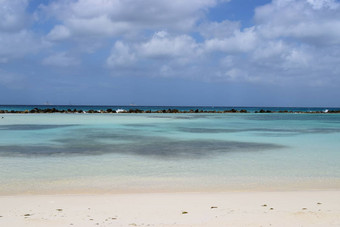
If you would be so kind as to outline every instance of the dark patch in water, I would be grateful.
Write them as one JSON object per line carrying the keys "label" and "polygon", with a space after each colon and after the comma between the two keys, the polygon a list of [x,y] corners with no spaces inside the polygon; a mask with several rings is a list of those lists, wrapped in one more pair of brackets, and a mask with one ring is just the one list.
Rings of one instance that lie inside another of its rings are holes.
{"label": "dark patch in water", "polygon": [[241,118],[249,120],[264,121],[275,121],[279,120],[286,121],[286,120],[291,121],[312,121],[327,122],[329,121],[334,122],[338,122],[339,124],[340,118],[339,120],[340,115],[336,114],[302,114],[290,113],[286,113],[284,114],[254,114],[240,115]]}
{"label": "dark patch in water", "polygon": [[205,115],[201,114],[187,114],[189,113],[183,114],[160,114],[162,113],[158,114],[147,116],[149,118],[153,118],[170,119],[199,119],[206,118],[210,118],[213,116],[208,116],[208,114]]}
{"label": "dark patch in water", "polygon": [[311,129],[307,130],[307,133],[338,133],[340,132],[340,128],[313,128],[315,129]]}
{"label": "dark patch in water", "polygon": [[230,129],[212,128],[194,128],[184,127],[180,127],[179,129],[178,127],[178,131],[184,132],[195,133],[229,133],[240,132],[244,130],[236,129]]}
{"label": "dark patch in water", "polygon": [[[321,134],[338,133],[340,132],[340,128],[312,128],[308,129],[253,129],[248,131],[260,132],[264,132],[265,135],[275,133],[279,135],[283,135],[287,134],[291,135],[308,134]],[[266,134],[267,133],[269,134]]]}
{"label": "dark patch in water", "polygon": [[60,139],[56,141],[60,144],[54,145],[25,145],[0,146],[0,156],[22,156],[26,157],[43,156],[74,155],[100,155],[110,153],[115,153],[130,154],[167,159],[170,158],[199,158],[220,153],[233,152],[248,152],[261,151],[271,149],[283,148],[284,146],[274,144],[266,143],[240,142],[234,141],[210,140],[176,140],[160,137],[135,136],[135,140],[121,142],[121,138],[113,138],[113,143],[103,143],[99,141],[99,137],[94,137],[71,139]]}
{"label": "dark patch in water", "polygon": [[[124,142],[129,141],[134,141],[138,142],[152,137],[141,134],[134,134],[135,130],[120,129],[110,130],[98,128],[83,128],[85,129],[80,129],[72,130],[71,132],[67,133],[65,137],[63,138],[53,140],[60,143],[69,143],[69,142],[73,143],[75,142],[80,143],[85,140],[88,141],[99,141],[104,140],[112,142],[118,142],[122,141]],[[78,135],[76,139],[75,140],[74,135]]]}
{"label": "dark patch in water", "polygon": [[248,128],[244,129],[222,128],[196,128],[184,127],[180,127],[176,129],[181,132],[198,133],[227,133],[246,132],[250,132],[261,133],[261,135],[272,135],[276,136],[283,135],[283,136],[288,135],[310,134],[338,133],[340,132],[340,128],[322,128],[300,129],[286,129],[282,128],[278,129],[268,128],[269,129],[263,128]]}
{"label": "dark patch in water", "polygon": [[152,123],[154,124],[141,124],[135,123],[137,124],[123,124],[123,126],[132,127],[138,128],[141,127],[156,127],[156,124]]}
{"label": "dark patch in water", "polygon": [[56,125],[50,124],[52,125],[46,124],[13,124],[11,125],[0,125],[0,130],[38,130],[51,129],[60,128],[78,126],[75,124],[70,124]]}
{"label": "dark patch in water", "polygon": [[282,146],[273,144],[261,143],[240,142],[232,141],[210,140],[189,140],[185,141],[164,141],[149,143],[142,144],[138,146],[134,146],[132,149],[128,149],[131,153],[140,155],[144,155],[167,158],[175,157],[188,158],[198,158],[219,153],[231,152],[260,151],[271,149],[283,148]]}

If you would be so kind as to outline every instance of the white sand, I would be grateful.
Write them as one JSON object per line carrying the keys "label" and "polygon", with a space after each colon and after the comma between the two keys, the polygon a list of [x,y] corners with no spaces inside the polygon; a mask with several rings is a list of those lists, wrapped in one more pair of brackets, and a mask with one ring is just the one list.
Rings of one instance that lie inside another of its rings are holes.
{"label": "white sand", "polygon": [[[78,226],[82,227],[93,226],[234,226],[323,226],[340,226],[340,191],[298,191],[294,192],[236,192],[214,193],[159,193],[121,194],[71,195],[30,195],[0,196],[0,226],[7,227],[35,227]],[[186,215],[181,212],[188,212]]]}

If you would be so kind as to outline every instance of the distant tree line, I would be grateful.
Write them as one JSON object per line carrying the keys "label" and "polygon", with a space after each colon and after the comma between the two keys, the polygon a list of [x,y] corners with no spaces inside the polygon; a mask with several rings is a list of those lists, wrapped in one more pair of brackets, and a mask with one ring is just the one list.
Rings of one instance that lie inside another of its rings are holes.
{"label": "distant tree line", "polygon": [[[0,114],[11,113],[18,113],[22,114],[37,113],[81,113],[85,114],[86,113],[90,114],[99,113],[108,113],[112,114],[117,113],[250,113],[245,109],[238,110],[234,109],[224,110],[223,111],[217,110],[205,110],[199,109],[181,110],[175,109],[151,110],[133,109],[125,110],[121,109],[115,110],[111,109],[101,110],[92,110],[92,109],[85,111],[81,109],[75,109],[59,110],[55,108],[48,108],[44,109],[36,108],[32,108],[34,109],[21,111],[22,110],[0,110]],[[266,110],[262,109],[254,113],[340,113],[340,110],[315,111],[294,111],[282,110],[278,111]]]}

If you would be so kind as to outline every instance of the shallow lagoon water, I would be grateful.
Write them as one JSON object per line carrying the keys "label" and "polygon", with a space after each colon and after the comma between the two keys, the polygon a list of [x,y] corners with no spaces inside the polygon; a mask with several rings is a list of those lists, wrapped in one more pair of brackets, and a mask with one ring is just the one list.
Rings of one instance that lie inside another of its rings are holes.
{"label": "shallow lagoon water", "polygon": [[226,114],[11,114],[6,114],[0,121],[0,193],[5,194],[26,193],[99,192],[170,191],[183,191],[280,189],[284,190],[340,188],[340,167],[338,163],[340,159],[340,115],[336,114],[231,114]]}

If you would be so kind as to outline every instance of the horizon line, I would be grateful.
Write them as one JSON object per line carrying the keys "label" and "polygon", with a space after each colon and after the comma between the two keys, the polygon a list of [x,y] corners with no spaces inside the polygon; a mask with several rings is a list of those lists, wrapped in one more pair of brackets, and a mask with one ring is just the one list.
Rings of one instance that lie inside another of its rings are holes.
{"label": "horizon line", "polygon": [[107,107],[114,106],[121,107],[121,106],[134,108],[132,107],[200,107],[221,108],[226,107],[231,108],[229,107],[236,108],[340,108],[339,106],[247,106],[227,105],[226,106],[220,105],[138,105],[124,104],[120,105],[116,104],[68,104],[0,104],[0,106],[98,106]]}

